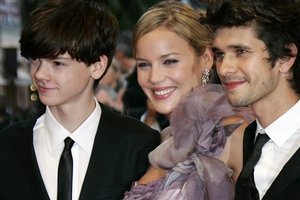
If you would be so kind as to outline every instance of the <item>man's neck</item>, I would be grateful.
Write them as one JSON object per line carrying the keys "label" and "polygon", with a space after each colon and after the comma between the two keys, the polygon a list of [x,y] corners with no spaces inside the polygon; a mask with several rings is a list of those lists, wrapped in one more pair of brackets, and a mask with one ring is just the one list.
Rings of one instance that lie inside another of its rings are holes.
{"label": "man's neck", "polygon": [[91,114],[94,110],[96,105],[94,99],[93,100],[93,101],[85,106],[84,108],[64,107],[49,107],[50,110],[53,115],[58,122],[71,133],[75,131]]}
{"label": "man's neck", "polygon": [[281,98],[265,99],[255,103],[251,106],[256,115],[258,120],[262,126],[264,128],[265,128],[285,113],[291,108],[298,102],[300,97],[297,94],[293,93],[294,94],[286,95],[282,95]]}

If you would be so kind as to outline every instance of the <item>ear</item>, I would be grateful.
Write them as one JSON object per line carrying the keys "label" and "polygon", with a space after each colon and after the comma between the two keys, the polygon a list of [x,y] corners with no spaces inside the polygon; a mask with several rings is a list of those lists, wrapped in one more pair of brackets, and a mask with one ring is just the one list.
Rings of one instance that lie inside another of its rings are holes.
{"label": "ear", "polygon": [[289,56],[291,57],[282,58],[278,60],[279,64],[279,71],[283,73],[285,73],[289,72],[289,71],[295,62],[298,52],[298,50],[295,44],[291,44],[289,47],[290,51],[291,51],[291,55],[295,55],[293,57]]}
{"label": "ear", "polygon": [[207,47],[201,57],[202,57],[203,61],[203,65],[202,67],[209,70],[212,68],[214,60],[212,59],[214,59],[212,49],[209,47]]}
{"label": "ear", "polygon": [[94,63],[90,66],[91,72],[91,76],[95,79],[99,79],[104,73],[108,66],[107,67],[108,63],[108,57],[105,55],[101,55],[99,59],[100,60]]}

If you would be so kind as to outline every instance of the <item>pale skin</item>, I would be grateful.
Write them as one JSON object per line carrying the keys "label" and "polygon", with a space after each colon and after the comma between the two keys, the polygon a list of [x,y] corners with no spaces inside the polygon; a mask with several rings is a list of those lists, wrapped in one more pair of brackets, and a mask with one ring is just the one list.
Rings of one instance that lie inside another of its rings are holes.
{"label": "pale skin", "polygon": [[[171,114],[174,109],[184,96],[191,92],[194,88],[198,87],[202,84],[201,80],[201,76],[204,69],[210,69],[213,64],[213,54],[208,46],[202,55],[197,55],[195,49],[185,40],[176,34],[162,27],[155,29],[144,35],[137,41],[136,48],[136,55],[138,71],[138,79],[139,83],[155,110],[167,116]],[[241,140],[243,131],[246,124],[245,122],[228,140],[228,142],[220,158],[228,167],[233,169],[234,173],[233,177],[234,181],[242,168],[242,148],[241,143],[236,142]],[[167,171],[159,168],[155,168],[151,166],[143,177],[139,180],[139,184],[146,184],[159,179],[165,176]],[[224,125],[237,123],[243,119],[239,117],[233,117],[222,120]]]}
{"label": "pale skin", "polygon": [[[242,106],[251,105],[251,106],[261,125],[265,128],[294,105],[300,98],[291,87],[287,80],[291,75],[290,70],[295,61],[296,57],[290,57],[278,59],[273,67],[267,60],[269,56],[264,43],[256,37],[253,26],[241,27],[221,28],[216,31],[215,40],[213,46],[216,57],[216,67],[221,80],[226,89],[230,101],[233,105]],[[295,56],[298,52],[297,47],[292,44],[289,47]]]}
{"label": "pale skin", "polygon": [[185,95],[201,84],[201,75],[204,69],[205,68],[210,69],[212,65],[212,54],[208,48],[202,56],[196,55],[195,51],[191,45],[176,34],[164,28],[157,28],[152,31],[142,36],[138,41],[136,45],[136,51],[138,82],[151,103],[154,109],[160,113],[167,115],[171,113],[182,98]]}
{"label": "pale skin", "polygon": [[54,116],[64,128],[66,128],[71,133],[79,127],[87,118],[91,114],[95,107],[93,87],[94,81],[102,76],[107,66],[107,62],[108,60],[106,56],[100,56],[100,60],[88,66],[84,63],[71,58],[69,53],[58,55],[58,57],[54,59],[41,58],[43,59],[30,60],[30,75],[34,84],[37,88],[40,100],[43,104],[48,106]]}
{"label": "pale skin", "polygon": [[149,125],[150,126],[156,122],[157,117],[158,113],[157,112],[153,107],[150,101],[148,100],[147,99],[146,105],[147,109],[147,113],[144,123]]}

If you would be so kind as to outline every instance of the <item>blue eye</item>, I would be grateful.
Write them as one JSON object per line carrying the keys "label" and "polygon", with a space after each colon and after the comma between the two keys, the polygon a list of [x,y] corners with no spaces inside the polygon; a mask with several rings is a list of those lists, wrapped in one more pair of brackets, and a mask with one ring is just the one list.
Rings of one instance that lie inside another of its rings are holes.
{"label": "blue eye", "polygon": [[137,62],[137,67],[142,68],[149,66],[150,66],[150,64],[146,62]]}
{"label": "blue eye", "polygon": [[178,62],[178,60],[174,59],[166,59],[168,60],[164,61],[164,64],[168,64],[166,65],[170,64],[174,64]]}
{"label": "blue eye", "polygon": [[248,52],[244,49],[236,49],[236,54],[239,55],[246,53]]}
{"label": "blue eye", "polygon": [[61,65],[61,63],[57,61],[52,62],[55,64],[53,65]]}
{"label": "blue eye", "polygon": [[214,54],[214,56],[216,60],[220,60],[224,58],[225,54],[224,52],[219,51],[215,51]]}
{"label": "blue eye", "polygon": [[58,61],[53,61],[53,65],[56,66],[60,67],[58,66],[63,66],[66,65],[62,62]]}

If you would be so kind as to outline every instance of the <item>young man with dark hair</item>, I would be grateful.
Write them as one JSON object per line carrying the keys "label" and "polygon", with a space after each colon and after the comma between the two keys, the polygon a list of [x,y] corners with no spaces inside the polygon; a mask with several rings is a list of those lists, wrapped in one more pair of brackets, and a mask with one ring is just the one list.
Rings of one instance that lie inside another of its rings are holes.
{"label": "young man with dark hair", "polygon": [[27,121],[12,125],[0,133],[0,199],[24,199],[37,200],[46,199],[71,200],[121,199],[125,191],[129,189],[133,181],[138,180],[145,172],[148,167],[148,154],[160,143],[159,134],[142,123],[115,113],[96,101],[94,94],[94,89],[98,82],[105,73],[113,58],[118,32],[118,23],[115,17],[105,5],[97,0],[61,0],[59,1],[47,1],[34,11],[26,23],[22,32],[20,41],[21,55],[29,61],[31,78],[37,89],[41,102],[46,105],[46,111],[37,119]]}
{"label": "young man with dark hair", "polygon": [[284,199],[293,200],[299,199],[300,177],[300,123],[299,119],[300,113],[300,61],[299,57],[300,39],[300,25],[299,21],[300,15],[300,4],[292,1],[271,0],[265,1],[242,1],[234,0],[225,2],[208,11],[208,21],[215,29],[215,36],[213,47],[216,60],[216,67],[221,80],[226,90],[230,102],[235,106],[245,106],[250,105],[257,116],[256,121],[249,125],[245,131],[243,145],[243,169],[239,176],[236,185],[235,199],[240,200],[252,199],[275,200],[280,200]]}

